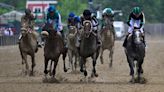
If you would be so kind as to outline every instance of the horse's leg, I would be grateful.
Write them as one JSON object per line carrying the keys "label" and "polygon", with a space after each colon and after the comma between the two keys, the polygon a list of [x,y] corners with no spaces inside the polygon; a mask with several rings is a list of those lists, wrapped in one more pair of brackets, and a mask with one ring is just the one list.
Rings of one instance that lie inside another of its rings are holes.
{"label": "horse's leg", "polygon": [[26,75],[29,74],[29,66],[27,60],[27,55],[25,53],[23,57],[24,57],[24,60],[26,65],[26,69],[25,73]]}
{"label": "horse's leg", "polygon": [[56,72],[56,67],[58,63],[58,59],[57,58],[54,62],[53,74],[52,75],[54,76],[52,76],[54,79]]}
{"label": "horse's leg", "polygon": [[84,72],[84,76],[86,77],[87,76],[86,65],[86,58],[82,57],[81,58],[80,62],[81,60],[80,65],[81,63],[80,67],[80,71],[83,72]]}
{"label": "horse's leg", "polygon": [[128,57],[127,56],[127,60],[129,64],[130,70],[130,75],[132,76],[132,80],[131,78],[130,82],[135,83],[134,72],[133,66],[134,62],[134,60],[132,58]]}
{"label": "horse's leg", "polygon": [[94,77],[92,76],[98,77],[98,74],[96,72],[96,67],[95,69],[96,63],[96,58],[97,60],[96,54],[96,52],[92,57],[93,60],[92,65],[93,63],[92,75],[90,76]]}
{"label": "horse's leg", "polygon": [[84,67],[84,58],[82,56],[80,59],[80,71],[83,72],[84,72],[83,65]]}
{"label": "horse's leg", "polygon": [[25,57],[23,53],[21,52],[23,51],[20,51],[22,59],[22,64],[23,66],[25,62],[24,57]]}
{"label": "horse's leg", "polygon": [[45,70],[44,68],[45,77],[48,73],[48,72],[47,68],[49,59],[48,60],[45,56],[44,64],[45,62]]}
{"label": "horse's leg", "polygon": [[113,63],[113,58],[114,48],[112,46],[112,50],[111,48],[109,56],[110,62],[109,67],[112,67]]}
{"label": "horse's leg", "polygon": [[31,57],[32,65],[31,66],[32,70],[30,75],[32,75],[33,77],[34,73],[34,67],[36,66],[35,59],[35,55],[32,55]]}
{"label": "horse's leg", "polygon": [[49,71],[49,75],[52,76],[52,65],[53,61],[51,60]]}
{"label": "horse's leg", "polygon": [[26,76],[29,72],[29,68],[27,60],[27,54],[23,53],[25,54],[21,53],[22,59],[22,65],[23,69],[22,67],[24,73],[24,63],[25,65],[26,70],[25,68],[25,74]]}
{"label": "horse's leg", "polygon": [[134,64],[134,59],[128,56],[126,52],[127,63],[128,62],[130,70],[130,74],[132,77],[132,79],[130,81],[131,83],[135,83],[134,74],[134,68],[133,70]]}
{"label": "horse's leg", "polygon": [[66,48],[62,55],[63,60],[64,72],[67,72],[67,69],[65,64],[65,60],[67,52]]}
{"label": "horse's leg", "polygon": [[103,48],[101,46],[100,51],[100,58],[101,64],[105,63],[103,61]]}
{"label": "horse's leg", "polygon": [[73,67],[73,59],[72,61],[73,55],[71,54],[73,54],[71,50],[68,50],[69,61],[70,65],[71,63],[72,71],[74,70]]}
{"label": "horse's leg", "polygon": [[142,69],[143,59],[142,59],[137,62],[138,64],[138,80],[140,84],[142,82],[141,77]]}
{"label": "horse's leg", "polygon": [[78,57],[77,53],[75,56],[75,60],[74,64],[75,70],[76,71],[78,58]]}
{"label": "horse's leg", "polygon": [[84,62],[83,66],[84,64],[84,75],[86,78],[87,74],[86,65],[86,59],[85,57],[83,64]]}

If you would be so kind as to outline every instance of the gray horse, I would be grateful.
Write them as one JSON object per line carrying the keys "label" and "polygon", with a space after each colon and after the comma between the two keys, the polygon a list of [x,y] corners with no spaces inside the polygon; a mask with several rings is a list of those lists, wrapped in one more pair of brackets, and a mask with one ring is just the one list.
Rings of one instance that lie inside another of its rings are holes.
{"label": "gray horse", "polygon": [[20,40],[19,47],[22,59],[22,64],[23,66],[25,62],[26,66],[26,70],[25,73],[28,74],[29,72],[29,66],[27,60],[27,55],[30,55],[31,56],[31,60],[32,64],[31,67],[32,69],[30,75],[31,75],[35,74],[33,73],[35,65],[36,65],[35,60],[35,53],[36,53],[38,49],[37,44],[37,36],[38,34],[36,32],[28,30],[29,29],[22,28],[21,30],[22,34],[22,38]]}
{"label": "gray horse", "polygon": [[125,48],[125,53],[127,57],[127,60],[129,64],[130,70],[130,74],[132,77],[131,82],[134,83],[135,83],[134,71],[134,67],[135,65],[134,61],[137,61],[137,66],[136,64],[138,75],[138,82],[141,83],[142,83],[143,80],[141,80],[141,75],[143,72],[142,65],[144,61],[145,53],[145,46],[143,42],[142,34],[141,34],[140,30],[135,28],[131,36],[128,37],[127,44]]}
{"label": "gray horse", "polygon": [[[76,70],[77,64],[77,63],[79,56],[78,50],[76,45],[77,43],[77,41],[78,37],[77,39],[78,33],[78,28],[77,30],[76,26],[70,26],[69,28],[69,32],[67,36],[67,40],[68,50],[69,62],[70,62],[72,67],[72,71]],[[73,59],[74,55],[75,57],[74,66],[73,63]]]}
{"label": "gray horse", "polygon": [[105,49],[106,51],[106,48],[109,52],[110,51],[109,57],[110,61],[110,66],[109,64],[110,68],[112,66],[113,58],[114,49],[115,35],[113,25],[113,20],[111,19],[114,19],[110,16],[104,16],[104,24],[105,24],[103,28],[102,28],[100,32],[101,32],[100,35],[101,35],[102,45],[100,49],[100,60],[103,65],[104,60],[103,62],[103,53]]}
{"label": "gray horse", "polygon": [[87,76],[86,65],[86,59],[87,57],[91,57],[93,61],[92,60],[93,66],[92,72],[91,76],[95,77],[93,76],[97,77],[98,75],[96,72],[95,65],[96,67],[96,61],[98,57],[99,53],[99,47],[97,43],[96,33],[93,32],[92,27],[92,23],[89,21],[85,20],[83,23],[83,25],[84,27],[82,32],[81,35],[80,49],[79,52],[81,59],[80,65],[81,63],[80,70],[82,72],[84,72],[84,75]]}
{"label": "gray horse", "polygon": [[46,30],[49,30],[47,31],[42,31],[41,35],[42,33],[42,35],[46,34],[48,36],[45,36],[45,40],[44,53],[44,57],[45,67],[44,72],[46,76],[48,74],[47,65],[48,67],[48,63],[51,59],[51,64],[52,66],[52,61],[54,64],[52,72],[51,70],[51,66],[50,67],[50,71],[49,69],[50,76],[52,73],[52,77],[55,77],[56,71],[56,67],[58,63],[60,55],[62,54],[63,60],[64,71],[66,72],[67,70],[65,64],[65,59],[67,51],[67,50],[64,46],[64,42],[61,36],[57,34],[58,33],[54,30],[52,25],[48,24],[46,24],[45,27],[48,26]]}

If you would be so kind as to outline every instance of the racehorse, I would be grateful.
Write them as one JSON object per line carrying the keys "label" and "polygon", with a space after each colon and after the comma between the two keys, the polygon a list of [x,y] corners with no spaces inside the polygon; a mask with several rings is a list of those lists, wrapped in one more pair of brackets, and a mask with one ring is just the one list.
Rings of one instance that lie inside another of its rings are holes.
{"label": "racehorse", "polygon": [[50,76],[52,73],[52,77],[55,77],[56,71],[56,67],[58,63],[60,55],[62,54],[63,60],[64,71],[66,72],[67,70],[65,64],[65,60],[67,51],[65,47],[64,46],[64,42],[61,36],[62,35],[57,34],[57,30],[56,32],[55,30],[52,25],[53,24],[48,24],[48,23],[44,26],[43,30],[41,34],[46,36],[42,36],[45,37],[45,41],[44,52],[44,59],[45,67],[44,72],[46,76],[48,74],[47,65],[48,67],[48,63],[51,59],[51,64],[52,66],[52,63],[54,63],[54,67],[52,71],[51,70],[51,66],[50,67],[50,71],[49,69]]}
{"label": "racehorse", "polygon": [[[78,58],[79,60],[79,55],[78,50],[76,45],[77,43],[77,41],[78,37],[77,39],[78,33],[78,28],[77,30],[76,26],[70,26],[69,28],[69,32],[67,36],[67,40],[68,50],[69,62],[71,63],[72,71],[75,69],[76,70],[77,64]],[[74,66],[73,63],[73,59],[74,55],[75,57]]]}
{"label": "racehorse", "polygon": [[25,73],[28,74],[29,72],[29,66],[27,60],[27,55],[31,56],[31,63],[32,61],[31,69],[32,69],[30,73],[30,75],[34,75],[34,68],[36,64],[35,61],[35,54],[38,50],[37,41],[37,36],[38,36],[37,32],[36,32],[31,29],[26,27],[22,27],[21,30],[22,36],[20,40],[19,46],[20,54],[21,52],[22,61],[22,65],[24,65],[25,63],[26,69]]}
{"label": "racehorse", "polygon": [[128,37],[127,44],[125,48],[125,52],[127,59],[130,69],[130,74],[132,77],[131,82],[134,83],[135,83],[134,70],[134,65],[135,65],[134,61],[138,61],[137,62],[136,64],[138,77],[136,78],[138,78],[138,82],[141,83],[144,81],[142,80],[141,79],[141,75],[143,72],[142,63],[143,65],[145,54],[145,46],[143,42],[143,39],[142,34],[138,28],[134,28],[134,30],[130,36]]}
{"label": "racehorse", "polygon": [[81,35],[81,39],[79,52],[81,60],[80,65],[81,63],[80,67],[80,71],[83,72],[84,72],[85,77],[87,76],[86,63],[86,59],[87,57],[91,57],[93,61],[92,60],[93,66],[92,72],[91,76],[94,77],[94,76],[97,77],[98,75],[96,72],[96,67],[95,69],[96,63],[96,61],[98,57],[99,53],[99,47],[97,43],[97,40],[96,35],[98,35],[94,32],[93,31],[92,26],[93,28],[91,21],[85,20],[83,23],[83,27],[84,25]]}
{"label": "racehorse", "polygon": [[111,19],[114,19],[110,16],[104,16],[104,21],[105,25],[104,26],[101,30],[100,33],[101,31],[100,36],[101,34],[102,45],[100,49],[100,60],[103,65],[104,60],[103,62],[103,53],[105,49],[106,51],[106,48],[109,52],[110,51],[109,57],[110,61],[109,67],[110,66],[111,68],[113,60],[114,46],[115,38],[115,34],[113,26],[113,20]]}

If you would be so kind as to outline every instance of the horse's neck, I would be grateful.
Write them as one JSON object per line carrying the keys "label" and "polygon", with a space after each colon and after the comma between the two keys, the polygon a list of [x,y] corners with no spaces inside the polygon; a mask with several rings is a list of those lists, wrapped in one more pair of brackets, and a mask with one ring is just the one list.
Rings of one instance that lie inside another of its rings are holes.
{"label": "horse's neck", "polygon": [[83,38],[85,42],[88,42],[88,45],[91,44],[95,43],[93,42],[96,41],[96,36],[95,35],[91,33],[89,37],[85,38],[87,37],[83,37]]}
{"label": "horse's neck", "polygon": [[127,39],[127,45],[130,47],[134,47],[135,46],[133,38],[133,35],[129,35],[129,37]]}
{"label": "horse's neck", "polygon": [[27,33],[23,38],[22,36],[22,40],[25,45],[26,43],[26,46],[28,46],[32,45],[33,40],[35,40],[32,34],[31,33]]}
{"label": "horse's neck", "polygon": [[105,36],[111,36],[111,29],[109,27],[105,27],[102,31],[102,33],[101,34]]}

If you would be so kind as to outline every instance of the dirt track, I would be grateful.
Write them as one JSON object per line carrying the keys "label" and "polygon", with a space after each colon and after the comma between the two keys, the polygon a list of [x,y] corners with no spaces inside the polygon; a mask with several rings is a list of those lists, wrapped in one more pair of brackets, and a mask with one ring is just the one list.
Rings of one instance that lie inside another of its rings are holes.
{"label": "dirt track", "polygon": [[[144,77],[149,81],[145,84],[133,84],[129,83],[130,78],[129,74],[129,70],[128,63],[127,63],[123,49],[121,46],[122,45],[122,41],[116,41],[115,47],[113,68],[108,67],[109,62],[107,57],[108,57],[107,51],[105,51],[104,56],[104,65],[100,64],[100,60],[98,58],[96,70],[100,77],[96,78],[95,77],[95,82],[90,82],[86,83],[84,82],[80,82],[81,77],[82,79],[83,74],[79,73],[75,74],[71,73],[64,73],[63,70],[62,61],[60,58],[59,64],[57,68],[57,76],[61,82],[59,83],[42,83],[44,75],[43,72],[44,67],[43,54],[43,50],[39,48],[39,52],[36,55],[36,60],[35,75],[34,77],[30,77],[21,75],[22,69],[20,53],[19,54],[18,46],[12,46],[0,47],[0,92],[164,92],[164,40],[152,40],[152,39],[147,41],[148,45],[148,46],[144,63],[143,67],[144,71]],[[87,67],[88,70],[90,70],[90,67]],[[31,62],[28,63],[31,65]],[[90,64],[91,62],[87,63]],[[87,60],[90,61],[90,59]]]}

